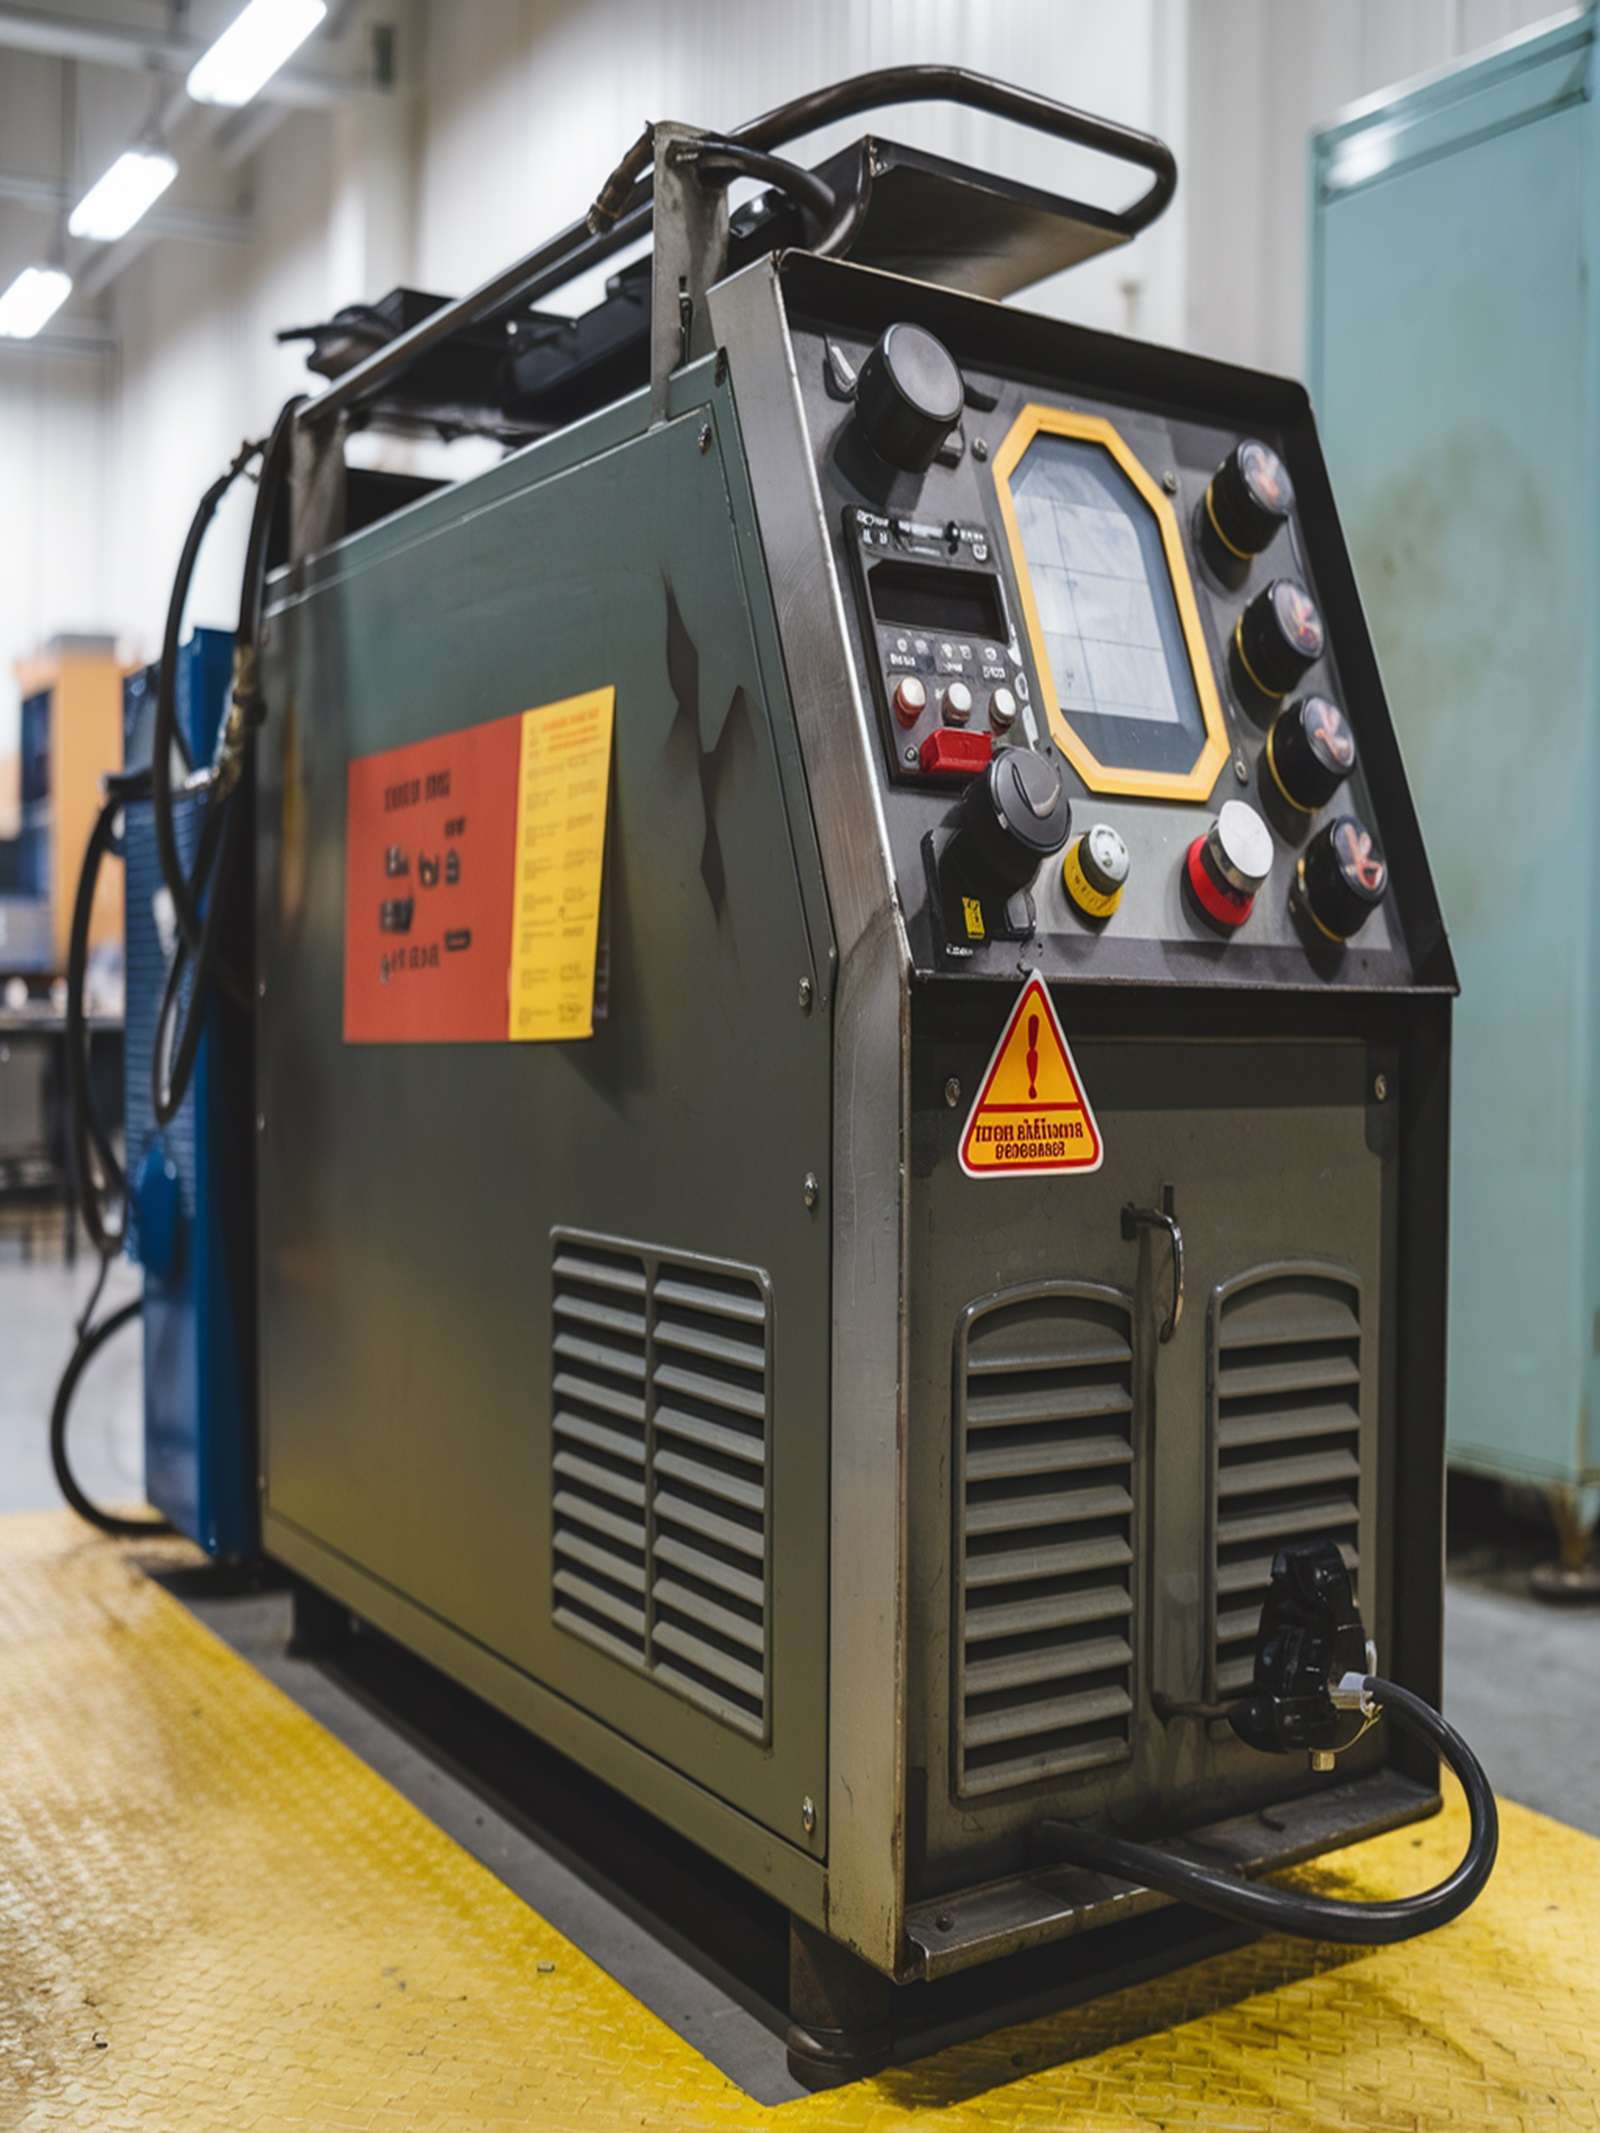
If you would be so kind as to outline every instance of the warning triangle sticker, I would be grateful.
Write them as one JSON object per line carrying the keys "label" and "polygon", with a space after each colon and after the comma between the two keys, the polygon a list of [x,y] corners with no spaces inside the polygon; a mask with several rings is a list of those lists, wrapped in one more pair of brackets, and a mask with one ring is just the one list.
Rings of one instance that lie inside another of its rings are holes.
{"label": "warning triangle sticker", "polygon": [[964,1129],[959,1152],[963,1172],[981,1178],[1095,1171],[1104,1156],[1101,1139],[1085,1088],[1043,981],[1035,974],[1028,978],[995,1048]]}

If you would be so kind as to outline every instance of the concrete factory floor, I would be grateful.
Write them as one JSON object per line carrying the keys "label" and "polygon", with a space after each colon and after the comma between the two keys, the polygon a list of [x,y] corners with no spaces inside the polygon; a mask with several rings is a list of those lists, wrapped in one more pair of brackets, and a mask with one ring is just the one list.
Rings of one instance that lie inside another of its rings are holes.
{"label": "concrete factory floor", "polygon": [[[830,2096],[804,2100],[785,2069],[762,1919],[743,1916],[747,1946],[719,1965],[688,1921],[738,1906],[719,1872],[418,1664],[371,1639],[331,1663],[286,1656],[287,1596],[269,1583],[219,1579],[182,1543],[120,1548],[49,1512],[0,1518],[0,1887],[0,2122],[34,2129],[252,2127],[757,2127],[777,2108],[794,2133],[830,2126],[1059,2127],[1227,2128],[1233,2133],[1437,2126],[1600,2127],[1600,2043],[1590,2019],[1600,1972],[1600,1844],[1512,1806],[1505,1808],[1501,1866],[1488,1893],[1458,1925],[1407,1947],[1370,1953],[1260,1939],[1090,2003],[971,2039]],[[1446,1706],[1480,1747],[1502,1796],[1600,1833],[1600,1788],[1591,1751],[1600,1693],[1600,1616],[1553,1612],[1522,1596],[1526,1551],[1481,1524],[1449,1589]],[[0,1243],[0,1513],[55,1503],[43,1434],[50,1396],[91,1271],[6,1259]],[[137,1495],[138,1338],[130,1332],[85,1381],[73,1442],[82,1480],[112,1501]],[[1393,1893],[1435,1878],[1458,1856],[1465,1820],[1453,1786],[1445,1815],[1302,1870],[1340,1895]],[[105,1302],[133,1292],[119,1268]]]}

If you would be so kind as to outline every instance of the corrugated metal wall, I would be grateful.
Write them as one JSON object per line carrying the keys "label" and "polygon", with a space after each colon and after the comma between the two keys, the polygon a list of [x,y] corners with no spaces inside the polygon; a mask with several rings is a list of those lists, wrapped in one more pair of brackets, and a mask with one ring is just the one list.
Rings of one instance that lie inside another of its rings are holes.
{"label": "corrugated metal wall", "polygon": [[1191,346],[1268,369],[1300,374],[1304,366],[1307,142],[1310,132],[1352,101],[1451,62],[1552,16],[1549,0],[1191,0],[1188,40],[1188,151],[1183,202],[1188,300],[1183,339]]}
{"label": "corrugated metal wall", "polygon": [[[428,9],[418,268],[425,282],[446,288],[491,270],[541,232],[584,210],[607,170],[652,116],[727,126],[840,76],[909,60],[956,61],[1167,136],[1182,153],[1185,0],[896,0],[817,0],[802,8],[760,0],[695,0],[671,7],[640,0],[478,0],[470,9]],[[1117,204],[1132,197],[1140,181],[975,113],[936,106],[888,113],[883,133],[1059,189],[1083,184],[1095,199]],[[1102,325],[1121,326],[1129,313],[1131,279],[1143,330],[1169,339],[1182,330],[1182,233],[1174,216],[1124,257],[1084,269],[1043,294],[1043,305]],[[856,136],[859,124],[818,138],[824,150]]]}

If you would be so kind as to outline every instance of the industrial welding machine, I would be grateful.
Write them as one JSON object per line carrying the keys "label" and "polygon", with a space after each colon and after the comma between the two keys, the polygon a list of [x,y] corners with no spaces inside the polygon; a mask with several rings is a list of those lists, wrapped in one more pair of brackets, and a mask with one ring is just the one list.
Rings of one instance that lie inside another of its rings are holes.
{"label": "industrial welding machine", "polygon": [[[1392,1940],[1455,1915],[1493,1863],[1494,1804],[1472,1755],[1438,1719],[1449,950],[1305,395],[1292,383],[1006,309],[992,299],[1133,237],[1175,189],[1161,143],[957,69],[910,67],[839,85],[723,137],[658,124],[619,165],[588,218],[454,306],[407,291],[309,330],[326,389],[287,413],[262,454],[288,488],[292,556],[240,644],[234,744],[255,753],[258,1264],[262,1539],[304,1591],[397,1637],[737,1870],[792,1913],[792,2051],[814,2079],[869,2064],[890,2049],[891,1989],[1076,1935],[1084,1976],[1115,1976],[1117,1934],[1170,1899],[1320,1937]],[[1141,166],[1149,190],[1113,214],[872,138],[810,171],[774,153],[797,134],[879,105],[943,96]],[[1395,1905],[1338,1904],[1250,1878],[1433,1810],[1441,1747],[1468,1783],[1473,1844],[1441,1888]],[[515,447],[494,470],[426,495],[346,464],[351,426],[487,430]],[[539,297],[653,226],[655,247],[576,322],[536,310]],[[729,217],[732,178],[770,188]]]}

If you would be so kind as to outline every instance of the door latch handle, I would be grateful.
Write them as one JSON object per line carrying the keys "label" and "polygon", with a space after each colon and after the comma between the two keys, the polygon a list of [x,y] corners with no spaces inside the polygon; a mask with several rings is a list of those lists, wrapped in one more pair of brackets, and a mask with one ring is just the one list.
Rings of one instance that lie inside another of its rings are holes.
{"label": "door latch handle", "polygon": [[1130,1203],[1124,1205],[1121,1215],[1122,1237],[1131,1242],[1143,1227],[1164,1229],[1170,1241],[1172,1286],[1170,1311],[1159,1332],[1159,1339],[1162,1345],[1171,1341],[1182,1319],[1185,1295],[1185,1267],[1183,1234],[1174,1212],[1175,1197],[1174,1188],[1169,1183],[1163,1187],[1161,1208],[1140,1208]]}

